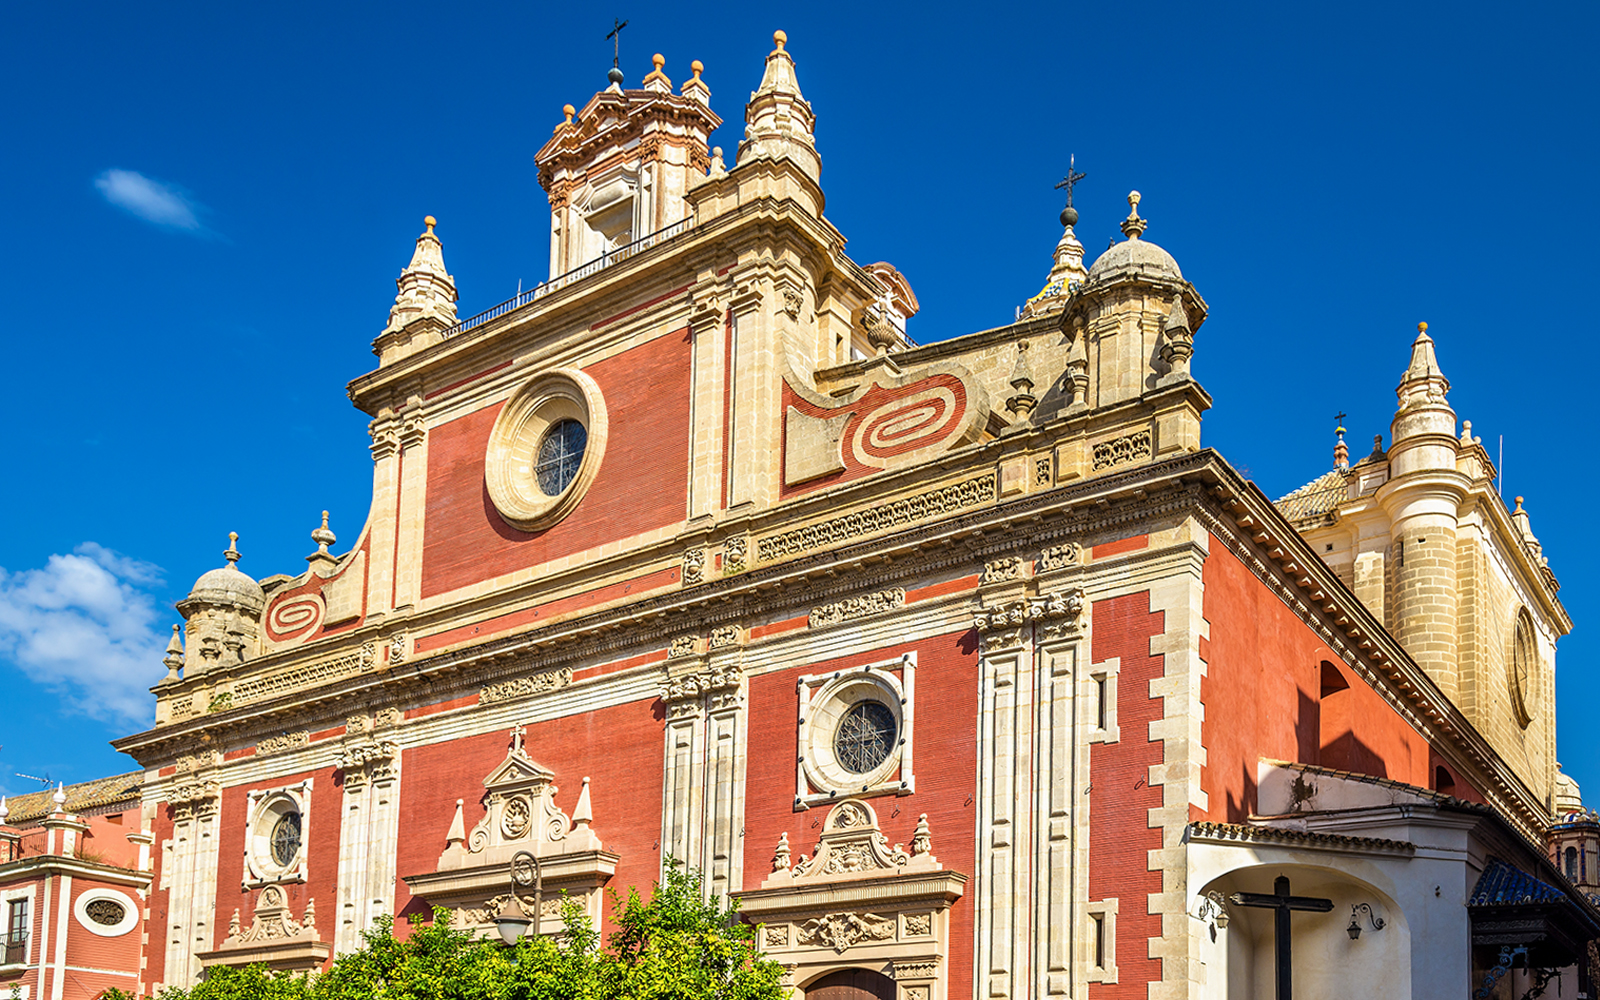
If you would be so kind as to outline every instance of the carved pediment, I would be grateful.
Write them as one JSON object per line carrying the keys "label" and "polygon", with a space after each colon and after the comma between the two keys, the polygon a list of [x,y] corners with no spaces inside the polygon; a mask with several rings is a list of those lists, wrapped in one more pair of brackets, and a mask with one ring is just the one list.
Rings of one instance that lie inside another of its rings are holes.
{"label": "carved pediment", "polygon": [[775,856],[773,873],[761,884],[763,889],[868,876],[879,876],[938,871],[944,868],[931,853],[931,834],[925,813],[920,817],[909,852],[898,844],[890,846],[879,825],[876,813],[866,801],[846,799],[830,810],[814,856],[801,855],[797,863],[792,864],[787,833],[782,834]]}
{"label": "carved pediment", "polygon": [[274,969],[305,971],[319,967],[331,955],[331,944],[321,941],[315,921],[315,902],[308,898],[301,920],[295,920],[289,907],[285,890],[279,885],[268,885],[260,891],[249,928],[242,927],[240,911],[236,909],[230,922],[228,935],[220,948],[196,955],[204,966],[223,965],[239,967],[263,963]]}

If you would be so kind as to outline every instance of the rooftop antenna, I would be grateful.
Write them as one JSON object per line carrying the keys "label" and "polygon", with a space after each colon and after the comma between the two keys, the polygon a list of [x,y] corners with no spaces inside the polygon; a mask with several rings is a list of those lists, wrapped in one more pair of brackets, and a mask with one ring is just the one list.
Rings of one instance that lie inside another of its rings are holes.
{"label": "rooftop antenna", "polygon": [[15,776],[24,779],[39,782],[42,786],[49,787],[57,782],[47,774],[43,777],[35,776],[16,772]]}
{"label": "rooftop antenna", "polygon": [[1503,494],[1504,493],[1503,486],[1504,472],[1503,457],[1504,453],[1503,442],[1504,441],[1503,434],[1499,435],[1497,470],[1497,489]]}
{"label": "rooftop antenna", "polygon": [[608,73],[609,80],[619,86],[624,78],[619,66],[620,50],[620,31],[628,25],[627,21],[614,18],[614,25],[612,30],[605,36],[607,40],[612,40],[614,44],[614,51],[613,66]]}

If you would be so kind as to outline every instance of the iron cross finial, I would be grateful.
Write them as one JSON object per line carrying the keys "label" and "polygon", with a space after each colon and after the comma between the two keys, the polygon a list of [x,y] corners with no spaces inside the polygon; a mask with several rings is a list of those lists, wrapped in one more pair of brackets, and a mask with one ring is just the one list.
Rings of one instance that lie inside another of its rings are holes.
{"label": "iron cross finial", "polygon": [[1075,154],[1069,156],[1069,170],[1066,176],[1054,186],[1058,189],[1066,188],[1067,193],[1067,207],[1073,207],[1073,186],[1086,177],[1085,173],[1075,171]]}
{"label": "iron cross finial", "polygon": [[627,27],[628,23],[627,21],[614,18],[614,28],[605,36],[609,40],[613,40],[614,44],[614,52],[613,67],[619,66],[620,46],[620,33],[623,28]]}
{"label": "iron cross finial", "polygon": [[1340,411],[1335,418],[1337,424],[1342,425],[1347,416],[1346,412]]}

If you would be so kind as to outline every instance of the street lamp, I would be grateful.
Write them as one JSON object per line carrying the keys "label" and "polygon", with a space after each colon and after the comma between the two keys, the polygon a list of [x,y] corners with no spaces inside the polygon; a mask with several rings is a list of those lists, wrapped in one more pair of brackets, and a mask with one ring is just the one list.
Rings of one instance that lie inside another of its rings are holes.
{"label": "street lamp", "polygon": [[[512,857],[510,865],[511,887],[510,898],[493,919],[503,942],[508,945],[513,945],[528,932],[529,926],[534,926],[536,934],[542,900],[542,871],[538,860],[531,852],[519,851]],[[528,887],[532,888],[534,902],[532,916],[528,915],[520,904],[520,893]]]}
{"label": "street lamp", "polygon": [[1357,918],[1361,910],[1365,912],[1374,931],[1382,930],[1385,925],[1384,918],[1377,916],[1370,904],[1366,903],[1353,904],[1351,921],[1346,930],[1351,940],[1357,940],[1361,932],[1361,928]]}

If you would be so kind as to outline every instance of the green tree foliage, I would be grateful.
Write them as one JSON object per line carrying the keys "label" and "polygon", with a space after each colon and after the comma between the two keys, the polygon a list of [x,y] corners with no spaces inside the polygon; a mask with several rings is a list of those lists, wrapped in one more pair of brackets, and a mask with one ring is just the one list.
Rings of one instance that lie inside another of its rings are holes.
{"label": "green tree foliage", "polygon": [[[603,949],[593,925],[574,901],[563,907],[564,934],[523,940],[513,947],[450,926],[448,911],[436,908],[432,923],[415,923],[408,938],[395,938],[389,919],[365,934],[362,949],[339,957],[328,972],[313,977],[271,972],[261,965],[242,969],[215,967],[194,988],[163,990],[158,1000],[781,1000],[789,994],[780,984],[781,966],[758,953],[754,928],[738,919],[735,907],[704,899],[701,874],[672,864],[647,902],[632,888],[624,899],[612,893],[616,929]],[[130,995],[110,990],[104,1000],[135,1000]]]}

